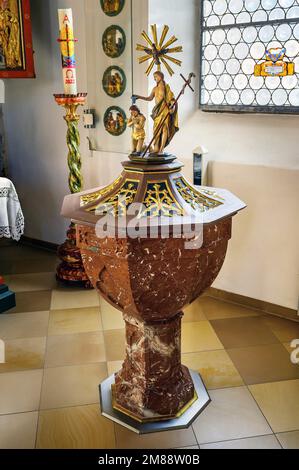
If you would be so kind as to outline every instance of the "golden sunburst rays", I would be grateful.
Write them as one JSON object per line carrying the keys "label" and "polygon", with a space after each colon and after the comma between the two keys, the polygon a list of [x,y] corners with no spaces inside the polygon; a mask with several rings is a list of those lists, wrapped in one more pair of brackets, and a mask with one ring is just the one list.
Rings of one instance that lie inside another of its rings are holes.
{"label": "golden sunburst rays", "polygon": [[160,38],[158,38],[157,24],[151,25],[151,38],[144,30],[141,34],[147,45],[137,44],[136,49],[138,51],[145,52],[145,54],[138,59],[140,64],[150,61],[145,73],[149,75],[156,64],[157,70],[161,72],[161,66],[163,65],[171,76],[175,73],[169,63],[170,62],[181,67],[182,61],[170,56],[173,54],[179,53],[183,51],[182,46],[171,47],[177,40],[176,36],[171,36],[168,40],[166,39],[169,31],[169,26],[164,25]]}

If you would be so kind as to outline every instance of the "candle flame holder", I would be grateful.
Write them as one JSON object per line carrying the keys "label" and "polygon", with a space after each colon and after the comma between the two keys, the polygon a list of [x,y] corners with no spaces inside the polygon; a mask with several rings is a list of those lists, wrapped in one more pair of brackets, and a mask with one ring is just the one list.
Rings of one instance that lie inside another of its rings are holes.
{"label": "candle flame holder", "polygon": [[[85,104],[87,93],[79,93],[75,95],[61,94],[54,94],[55,101],[60,106],[64,107],[66,112],[64,119],[67,124],[67,133],[66,138],[68,150],[68,158],[69,176],[68,181],[71,195],[82,191],[83,180],[81,171],[80,136],[78,128],[80,117],[77,111],[79,106],[83,106]],[[66,240],[58,249],[58,255],[61,260],[56,272],[56,276],[57,280],[69,285],[80,286],[88,288],[92,288],[84,269],[80,252],[76,244],[76,225],[72,222],[69,227]]]}

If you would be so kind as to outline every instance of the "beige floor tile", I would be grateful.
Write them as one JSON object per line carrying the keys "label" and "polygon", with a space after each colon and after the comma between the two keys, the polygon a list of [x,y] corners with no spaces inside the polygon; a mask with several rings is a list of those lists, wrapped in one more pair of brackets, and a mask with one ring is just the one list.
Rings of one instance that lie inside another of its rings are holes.
{"label": "beige floor tile", "polygon": [[16,242],[10,239],[5,238],[1,238],[0,241],[0,248],[1,252],[0,253],[2,254],[3,249],[14,245],[16,244]]}
{"label": "beige floor tile", "polygon": [[89,307],[94,307],[99,306],[99,298],[98,294],[96,290],[89,290],[69,288],[59,288],[52,291],[51,305],[50,309],[53,310],[69,309]]}
{"label": "beige floor tile", "polygon": [[100,315],[99,307],[88,307],[84,308],[80,308],[59,310],[54,310],[50,311],[49,322],[49,336],[54,335],[63,335],[96,331],[102,330],[101,316]]}
{"label": "beige floor tile", "polygon": [[214,442],[258,436],[271,434],[272,432],[267,422],[246,387],[236,387],[231,389],[214,390],[210,392],[211,402],[195,422],[193,426],[199,445]]}
{"label": "beige floor tile", "polygon": [[299,339],[294,340],[292,342],[282,343],[288,352],[289,353],[291,362],[297,365],[298,368],[299,366]]}
{"label": "beige floor tile", "polygon": [[100,332],[84,333],[69,335],[52,336],[48,337],[45,365],[47,367],[53,367],[65,365],[83,364],[105,362],[106,359],[105,348],[103,333],[99,331]]}
{"label": "beige floor tile", "polygon": [[187,307],[184,310],[183,322],[197,322],[206,320],[206,318],[203,312],[202,303],[202,299],[200,298],[195,301]]}
{"label": "beige floor tile", "polygon": [[11,260],[2,260],[1,258],[1,275],[4,276],[5,279],[11,274],[15,272],[14,270],[13,261]]}
{"label": "beige floor tile", "polygon": [[28,413],[23,413],[0,416],[0,449],[34,449],[36,437],[38,416],[38,412],[32,412]]}
{"label": "beige floor tile", "polygon": [[109,376],[121,370],[123,363],[123,361],[109,361],[107,362],[108,374]]}
{"label": "beige floor tile", "polygon": [[216,351],[208,351],[193,353],[182,354],[182,363],[187,366],[187,367],[200,373],[205,384],[208,389],[215,389],[238,386],[244,385],[243,380],[225,350],[218,350]]}
{"label": "beige floor tile", "polygon": [[211,324],[220,340],[226,349],[237,348],[267,344],[273,344],[279,342],[277,338],[263,321],[261,317],[230,318],[211,321]]}
{"label": "beige floor tile", "polygon": [[43,383],[41,399],[41,409],[47,409],[90,404],[99,402],[99,393],[98,386],[107,376],[107,370],[106,363],[100,363],[98,364],[91,364],[51,368],[45,369]]}
{"label": "beige floor tile", "polygon": [[43,411],[40,412],[38,429],[37,448],[42,449],[111,449],[115,448],[115,444],[114,427],[112,422],[102,417],[100,413],[100,408],[98,404]]}
{"label": "beige floor tile", "polygon": [[284,449],[299,449],[299,430],[297,431],[282,433],[276,435],[279,441]]}
{"label": "beige floor tile", "polygon": [[[33,260],[37,260],[56,259],[56,253],[34,246],[25,245],[21,243],[15,243],[9,247],[6,247],[5,250],[1,250],[0,257],[1,255],[1,259],[18,260],[29,261]],[[28,265],[28,273],[29,271],[30,265]]]}
{"label": "beige floor tile", "polygon": [[185,430],[169,431],[162,433],[157,433],[145,435],[138,435],[119,425],[115,425],[116,443],[116,447],[122,449],[168,449],[189,446],[198,445],[191,427]]}
{"label": "beige floor tile", "polygon": [[37,369],[43,368],[44,362],[46,343],[46,337],[36,338],[29,338],[9,340],[5,341],[5,363],[0,365],[0,373],[24,370]]}
{"label": "beige floor tile", "polygon": [[100,298],[100,309],[102,321],[103,328],[104,330],[123,329],[125,324],[124,322],[122,313],[107,302],[101,297]]}
{"label": "beige floor tile", "polygon": [[211,320],[231,318],[246,317],[257,316],[261,313],[256,310],[236,304],[212,298],[212,297],[205,296],[200,298],[199,301],[201,305],[202,311],[206,318],[206,319]]}
{"label": "beige floor tile", "polygon": [[10,275],[6,277],[6,281],[12,291],[17,292],[24,292],[29,291],[33,292],[36,291],[51,290],[57,287],[57,283],[54,272],[43,272],[39,273],[22,274],[14,275]]}
{"label": "beige floor tile", "polygon": [[223,345],[218,338],[210,323],[207,321],[202,321],[198,322],[193,322],[191,323],[187,322],[182,324],[182,353],[223,349]]}
{"label": "beige floor tile", "polygon": [[40,257],[35,259],[29,258],[31,259],[20,259],[12,260],[5,261],[6,265],[5,267],[8,268],[3,272],[6,274],[16,275],[19,274],[38,273],[45,272],[54,272],[59,262],[58,258],[52,257]]}
{"label": "beige floor tile", "polygon": [[28,338],[48,336],[47,335],[49,316],[49,311],[43,312],[37,312],[17,314],[4,314],[0,315],[0,337],[4,340],[9,339]]}
{"label": "beige floor tile", "polygon": [[14,275],[19,274],[37,273],[46,272],[55,272],[55,269],[58,263],[58,260],[55,254],[35,247],[26,247],[20,244],[17,246],[5,248],[5,251],[1,250],[0,256],[1,262],[1,274],[10,274]]}
{"label": "beige floor tile", "polygon": [[281,318],[268,314],[263,316],[263,320],[267,326],[271,329],[278,339],[282,342],[290,342],[295,339],[299,339],[299,322],[296,322],[289,320]]}
{"label": "beige floor tile", "polygon": [[243,379],[246,384],[255,384],[273,382],[283,380],[299,379],[299,367],[291,362],[290,356],[282,344],[276,343],[278,344],[273,344],[258,346],[254,346],[243,348],[238,348],[227,350],[228,353],[234,364],[240,373]]}
{"label": "beige floor tile", "polygon": [[199,446],[188,446],[184,447],[176,448],[179,450],[198,450],[199,448]]}
{"label": "beige floor tile", "polygon": [[255,437],[244,439],[238,439],[230,441],[218,442],[209,444],[201,445],[200,448],[203,449],[282,449],[279,443],[274,435],[269,435],[267,436],[263,436]]}
{"label": "beige floor tile", "polygon": [[44,291],[26,292],[20,292],[16,293],[16,307],[10,310],[9,313],[10,314],[28,312],[33,312],[48,311],[50,310],[51,292],[49,289]]}
{"label": "beige floor tile", "polygon": [[283,345],[289,353],[290,354],[293,352],[295,348],[292,348],[291,346],[291,342],[286,342],[281,344],[283,344]]}
{"label": "beige floor tile", "polygon": [[38,410],[39,407],[43,370],[34,370],[32,371],[13,372],[0,374],[0,415],[5,414],[26,412]]}
{"label": "beige floor tile", "polygon": [[274,382],[266,384],[261,384],[249,386],[249,388],[255,399],[272,428],[275,433],[291,431],[299,429],[299,380],[290,380],[288,381]]}
{"label": "beige floor tile", "polygon": [[125,330],[108,330],[104,331],[104,335],[106,351],[106,355],[107,361],[117,361],[124,360],[125,356]]}

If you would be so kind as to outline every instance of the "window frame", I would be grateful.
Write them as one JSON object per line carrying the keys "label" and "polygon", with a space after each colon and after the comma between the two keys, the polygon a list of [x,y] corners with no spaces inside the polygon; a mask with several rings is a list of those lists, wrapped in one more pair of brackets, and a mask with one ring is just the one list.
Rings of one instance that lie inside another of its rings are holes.
{"label": "window frame", "polygon": [[[199,37],[199,65],[200,69],[199,74],[199,109],[205,112],[218,113],[255,114],[276,114],[295,115],[299,115],[299,106],[294,106],[290,108],[290,106],[273,106],[245,105],[241,104],[231,105],[226,104],[222,105],[206,104],[201,104],[201,98],[203,86],[202,64],[203,60],[203,37],[205,30],[214,30],[213,26],[209,28],[204,28],[204,0],[199,0],[199,7],[200,32]],[[289,24],[295,22],[288,18],[281,20],[269,20],[264,24],[266,25],[270,24],[285,23]],[[236,23],[232,27],[239,27],[251,25],[255,26],[261,24],[261,22],[255,22],[251,23]],[[298,71],[294,73],[298,76]],[[299,82],[298,84],[298,91],[299,89]]]}

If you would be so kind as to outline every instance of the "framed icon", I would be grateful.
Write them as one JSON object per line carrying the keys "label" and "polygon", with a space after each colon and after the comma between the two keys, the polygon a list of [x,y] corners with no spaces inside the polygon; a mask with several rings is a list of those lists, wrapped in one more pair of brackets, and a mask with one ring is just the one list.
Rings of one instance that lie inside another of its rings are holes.
{"label": "framed icon", "polygon": [[108,96],[116,98],[122,95],[126,87],[126,76],[124,71],[120,67],[116,66],[111,66],[105,71],[102,82],[104,90]]}
{"label": "framed icon", "polygon": [[104,124],[106,131],[110,134],[114,136],[119,136],[125,132],[127,125],[127,120],[125,112],[120,108],[116,106],[110,106],[106,111],[104,117]]}
{"label": "framed icon", "polygon": [[112,25],[105,30],[103,34],[102,41],[103,49],[106,55],[111,58],[117,58],[121,56],[125,49],[126,45],[126,37],[125,33],[121,27],[116,25]]}
{"label": "framed icon", "polygon": [[115,16],[119,15],[123,9],[125,4],[125,0],[100,0],[101,5],[103,12],[107,15],[112,17]]}
{"label": "framed icon", "polygon": [[31,20],[30,13],[30,0],[0,0],[0,78],[35,78],[33,53]]}

